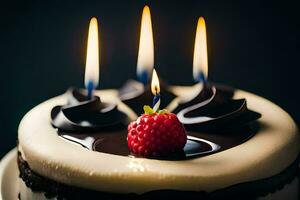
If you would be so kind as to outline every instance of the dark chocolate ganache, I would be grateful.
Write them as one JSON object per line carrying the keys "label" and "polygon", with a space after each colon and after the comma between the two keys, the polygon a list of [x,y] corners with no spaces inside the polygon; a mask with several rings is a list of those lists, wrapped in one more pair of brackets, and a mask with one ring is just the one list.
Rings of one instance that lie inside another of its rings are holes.
{"label": "dark chocolate ganache", "polygon": [[[52,125],[58,129],[58,135],[63,139],[93,151],[123,156],[133,156],[129,150],[127,144],[127,128],[128,120],[125,114],[118,110],[117,106],[102,102],[99,97],[94,97],[89,101],[84,94],[77,90],[72,89],[67,92],[68,97],[68,101],[67,105],[53,107],[51,114]],[[228,149],[243,143],[254,135],[258,127],[258,123],[252,122],[254,123],[237,123],[235,129],[224,129],[221,131],[203,131],[188,129],[188,140],[183,150],[175,153],[166,157],[155,158],[157,159],[170,160],[183,160],[208,155]],[[226,90],[219,90],[223,92],[222,97],[230,99],[230,93],[226,92]]]}
{"label": "dark chocolate ganache", "polygon": [[[179,119],[185,126],[188,131],[207,132],[215,133],[216,132],[224,132],[233,131],[247,125],[261,117],[261,114],[251,110],[247,109],[247,103],[246,99],[233,99],[234,91],[233,89],[225,86],[213,84],[208,82],[203,84],[201,89],[197,95],[192,99],[187,102],[181,102],[173,112],[176,113]],[[197,86],[201,86],[199,83]]]}
{"label": "dark chocolate ganache", "polygon": [[[150,84],[146,85],[145,85],[140,82],[133,80],[128,80],[124,85],[119,91],[119,96],[120,100],[128,106],[138,115],[142,114],[143,112],[143,106],[146,105],[152,105],[153,97]],[[160,108],[163,109],[167,107],[170,103],[172,100],[176,98],[176,95],[172,93],[166,83],[164,83],[161,79],[160,81],[161,97],[161,101]]]}
{"label": "dark chocolate ganache", "polygon": [[[190,159],[207,155],[225,150],[236,146],[246,141],[254,135],[258,128],[257,124],[252,124],[244,127],[239,130],[231,131],[223,134],[217,133],[214,134],[206,132],[188,132],[188,139],[186,144],[182,152],[177,152],[173,154],[166,157],[158,157],[155,159],[170,160],[181,160]],[[123,156],[135,156],[129,150],[127,144],[127,129],[119,129],[121,130],[109,131],[103,131],[88,133],[70,133],[59,131],[58,133],[61,138],[71,142],[79,145],[87,149],[104,153]]]}
{"label": "dark chocolate ganache", "polygon": [[100,130],[112,130],[121,128],[125,126],[128,122],[126,122],[127,118],[125,114],[117,109],[117,105],[109,103],[102,102],[98,96],[94,96],[90,99],[87,99],[87,97],[82,91],[72,88],[66,92],[68,101],[66,105],[59,105],[54,107],[51,112],[52,125],[60,130],[68,132],[92,132]]}

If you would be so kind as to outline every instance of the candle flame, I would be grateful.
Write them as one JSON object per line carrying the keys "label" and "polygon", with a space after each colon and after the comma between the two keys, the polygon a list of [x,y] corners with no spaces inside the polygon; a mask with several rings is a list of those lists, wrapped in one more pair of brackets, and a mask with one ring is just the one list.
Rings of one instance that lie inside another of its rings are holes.
{"label": "candle flame", "polygon": [[98,84],[99,80],[99,50],[98,31],[98,24],[97,19],[94,17],[90,20],[87,47],[86,65],[85,72],[85,86],[87,89],[92,82],[94,88],[96,88]]}
{"label": "candle flame", "polygon": [[143,81],[148,81],[149,76],[150,76],[153,69],[154,63],[154,48],[153,35],[152,28],[151,15],[149,7],[146,5],[143,10],[142,18],[141,23],[140,39],[139,43],[139,47],[137,65],[137,76],[141,79],[143,79],[143,75],[144,77],[146,72],[148,76],[148,77],[145,78],[148,79]]}
{"label": "candle flame", "polygon": [[157,94],[160,93],[160,86],[158,76],[155,69],[153,69],[152,77],[151,86],[151,90],[154,96],[155,95]]}
{"label": "candle flame", "polygon": [[203,81],[207,79],[208,75],[208,65],[207,46],[206,27],[205,21],[203,17],[200,17],[198,21],[196,33],[194,50],[193,65],[193,72],[194,80],[197,81]]}

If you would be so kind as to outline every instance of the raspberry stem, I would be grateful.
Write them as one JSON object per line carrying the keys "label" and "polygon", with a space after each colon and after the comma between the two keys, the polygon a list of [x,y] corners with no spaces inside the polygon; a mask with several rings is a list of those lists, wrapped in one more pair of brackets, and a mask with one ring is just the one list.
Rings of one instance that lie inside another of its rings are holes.
{"label": "raspberry stem", "polygon": [[156,110],[152,109],[149,105],[144,105],[143,110],[144,108],[144,113],[149,115],[156,114],[164,114],[169,113],[169,111],[165,109],[154,111]]}

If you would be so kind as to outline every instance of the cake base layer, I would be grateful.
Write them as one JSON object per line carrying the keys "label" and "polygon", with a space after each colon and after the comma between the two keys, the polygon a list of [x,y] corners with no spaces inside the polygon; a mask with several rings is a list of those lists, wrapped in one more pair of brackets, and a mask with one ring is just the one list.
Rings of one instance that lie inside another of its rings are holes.
{"label": "cake base layer", "polygon": [[[248,199],[252,199],[268,195],[269,193],[273,193],[282,188],[293,180],[299,175],[299,164],[300,156],[287,168],[280,173],[269,178],[235,185],[208,193],[204,191],[200,191],[196,192],[192,191],[162,190],[153,191],[142,194],[121,194],[97,191],[71,186],[54,181],[39,175],[31,169],[27,162],[22,157],[20,151],[18,154],[18,164],[20,172],[20,178],[22,179],[20,195],[22,200],[30,199],[28,196],[36,195],[36,197],[41,198],[51,199],[55,198],[60,199],[96,199],[98,198],[118,200],[122,199],[157,199],[163,197],[170,198],[195,199]],[[32,190],[29,193],[28,190]]]}

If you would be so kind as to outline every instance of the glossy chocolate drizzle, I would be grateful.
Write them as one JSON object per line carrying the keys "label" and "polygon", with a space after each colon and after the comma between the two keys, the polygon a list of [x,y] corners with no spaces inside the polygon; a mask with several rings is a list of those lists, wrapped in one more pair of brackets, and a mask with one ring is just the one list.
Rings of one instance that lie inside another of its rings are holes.
{"label": "glossy chocolate drizzle", "polygon": [[[253,136],[259,127],[257,125],[259,124],[252,124],[251,126],[247,126],[243,127],[238,130],[224,132],[224,134],[217,133],[201,132],[188,132],[188,139],[183,151],[179,152],[163,157],[158,157],[155,159],[168,160],[183,160],[190,159],[207,155],[222,151],[236,146],[243,143]],[[73,143],[81,146],[84,148],[94,151],[116,155],[125,156],[135,156],[129,150],[127,144],[127,129],[121,129],[119,130],[114,130],[102,132],[84,133],[80,132],[76,133],[68,133],[61,131],[58,132],[59,136],[64,139]]]}
{"label": "glossy chocolate drizzle", "polygon": [[[119,97],[121,101],[127,105],[138,115],[142,114],[143,112],[143,106],[146,105],[152,105],[153,97],[150,84],[149,84],[145,86],[140,82],[133,80],[128,80],[124,85],[119,91]],[[161,97],[161,101],[160,108],[163,109],[167,107],[172,100],[176,98],[176,95],[172,93],[167,85],[161,79],[160,81]]]}
{"label": "glossy chocolate drizzle", "polygon": [[246,99],[232,99],[234,93],[233,89],[209,83],[205,83],[202,89],[193,99],[189,101],[184,103],[180,103],[174,112],[177,113],[178,118],[185,126],[187,130],[198,131],[216,132],[219,131],[231,131],[238,128],[245,126],[261,117],[261,114],[248,109]]}
{"label": "glossy chocolate drizzle", "polygon": [[[130,153],[127,144],[127,131],[123,129],[123,130],[108,132],[100,132],[95,134],[87,133],[71,133],[59,132],[60,137],[68,141],[70,141],[83,147],[87,149],[104,153],[107,153],[115,155],[139,157]],[[171,160],[179,160],[190,159],[196,157],[207,155],[220,150],[221,147],[217,144],[204,139],[200,138],[196,136],[189,135],[186,146],[184,147],[183,151],[177,152],[167,156],[161,157],[157,157],[154,159]]]}

